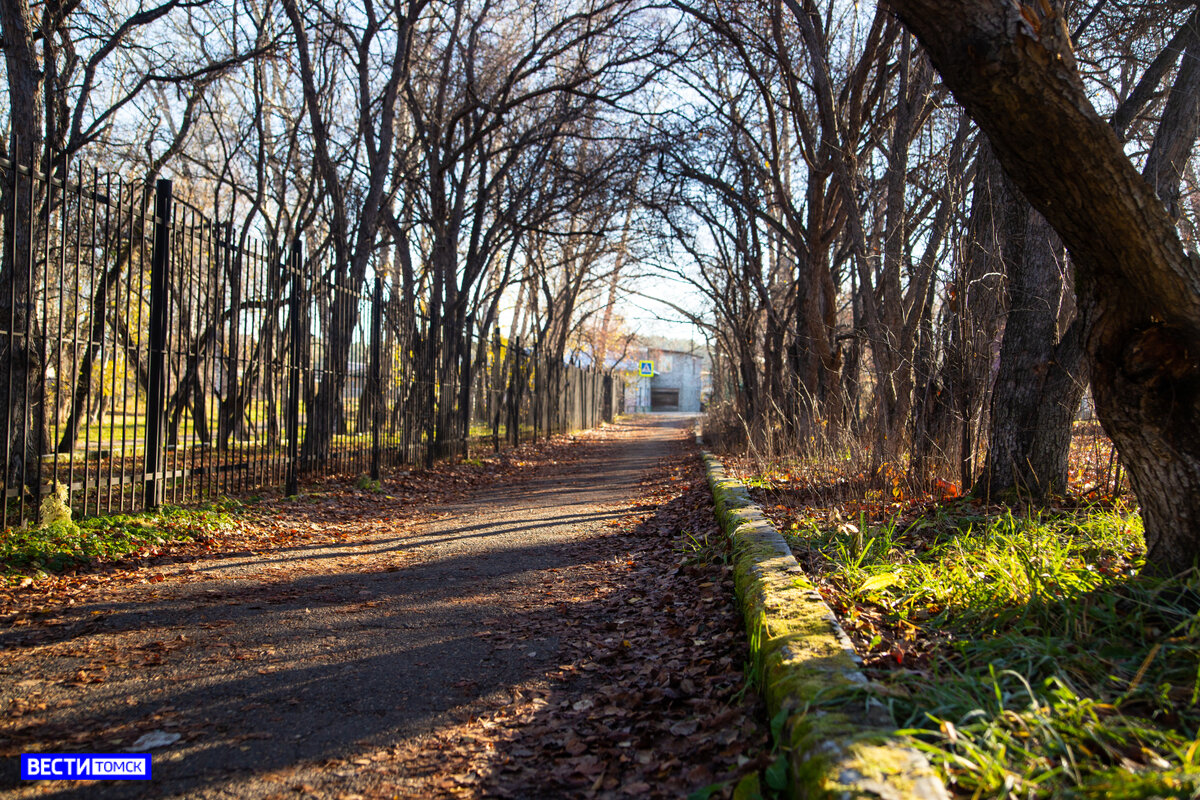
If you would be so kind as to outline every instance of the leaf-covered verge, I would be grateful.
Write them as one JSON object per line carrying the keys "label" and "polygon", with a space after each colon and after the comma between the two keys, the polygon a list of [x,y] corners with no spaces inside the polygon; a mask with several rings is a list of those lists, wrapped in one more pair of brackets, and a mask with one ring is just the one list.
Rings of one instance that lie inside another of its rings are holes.
{"label": "leaf-covered verge", "polygon": [[949,788],[964,797],[1045,798],[1109,798],[1200,797],[1200,579],[1194,574],[1166,581],[1138,576],[1143,551],[1137,511],[1119,501],[1067,499],[1049,508],[1017,508],[954,497],[912,499],[887,487],[854,493],[852,477],[831,488],[829,464],[820,466],[820,482],[806,483],[799,469],[788,469],[785,482],[746,470],[756,496],[819,587],[863,656],[869,676],[887,697],[899,726],[942,772]]}
{"label": "leaf-covered verge", "polygon": [[[365,476],[336,476],[304,486],[300,495],[286,498],[276,492],[221,499],[192,509],[167,505],[152,512],[132,512],[77,518],[61,515],[50,524],[15,526],[0,531],[0,588],[48,591],[76,577],[134,567],[152,566],[158,561],[226,554],[243,550],[264,551],[301,541],[328,540],[332,536],[321,526],[295,523],[295,518],[343,517],[348,509],[368,507],[385,519],[416,507],[441,502],[504,476],[527,473],[531,475],[569,455],[572,446],[594,434],[559,435],[549,440],[456,463],[440,462],[431,469],[407,468],[385,474],[380,482]],[[0,613],[6,613],[9,599],[0,594]]]}

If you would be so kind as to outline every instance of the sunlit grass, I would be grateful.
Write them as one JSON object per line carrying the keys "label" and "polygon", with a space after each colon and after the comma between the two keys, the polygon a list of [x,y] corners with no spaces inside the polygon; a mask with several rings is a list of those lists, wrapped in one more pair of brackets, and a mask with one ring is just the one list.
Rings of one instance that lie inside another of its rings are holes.
{"label": "sunlit grass", "polygon": [[63,571],[97,561],[112,560],[143,550],[168,544],[201,540],[233,524],[233,511],[237,506],[232,500],[196,509],[186,509],[168,506],[152,512],[86,518],[76,521],[62,521],[41,527],[15,528],[0,531],[0,573],[10,579],[17,576]]}
{"label": "sunlit grass", "polygon": [[1200,797],[1200,705],[1200,580],[1193,574],[1169,581],[1141,577],[1141,524],[1133,511],[1094,508],[1077,511],[984,514],[972,503],[963,502],[881,525],[848,522],[836,527],[800,521],[789,533],[794,548],[817,572],[872,669],[872,677],[884,684],[898,722],[964,796],[1028,798]]}

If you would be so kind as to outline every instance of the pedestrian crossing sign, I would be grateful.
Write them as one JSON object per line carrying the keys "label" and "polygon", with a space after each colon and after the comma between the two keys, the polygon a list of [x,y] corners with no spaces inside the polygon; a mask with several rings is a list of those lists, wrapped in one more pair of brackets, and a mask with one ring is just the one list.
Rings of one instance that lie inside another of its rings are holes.
{"label": "pedestrian crossing sign", "polygon": [[654,365],[653,361],[645,360],[639,362],[639,375],[645,377],[653,377],[654,373]]}

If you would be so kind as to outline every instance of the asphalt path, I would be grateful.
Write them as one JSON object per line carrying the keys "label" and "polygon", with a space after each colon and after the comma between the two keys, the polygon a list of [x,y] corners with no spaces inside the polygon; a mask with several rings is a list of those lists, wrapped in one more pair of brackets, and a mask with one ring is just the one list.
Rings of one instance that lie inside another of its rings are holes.
{"label": "asphalt path", "polygon": [[[20,725],[7,725],[9,762],[0,781],[3,796],[61,798],[276,798],[308,794],[346,798],[369,797],[380,785],[365,778],[366,766],[387,759],[390,749],[511,699],[512,689],[553,666],[561,644],[556,636],[521,628],[522,617],[537,611],[539,594],[560,569],[597,556],[588,542],[631,514],[639,480],[668,452],[681,446],[688,419],[662,416],[629,423],[623,434],[600,438],[580,447],[581,455],[535,477],[508,477],[451,505],[424,510],[418,518],[372,527],[341,542],[211,558],[167,568],[161,582],[127,588],[64,608],[56,625],[33,636],[28,628],[1,629],[0,707],[25,709]],[[125,752],[147,733],[172,742],[147,748],[154,756],[152,782],[20,782],[13,751]],[[496,647],[498,631],[524,629],[519,646]]]}

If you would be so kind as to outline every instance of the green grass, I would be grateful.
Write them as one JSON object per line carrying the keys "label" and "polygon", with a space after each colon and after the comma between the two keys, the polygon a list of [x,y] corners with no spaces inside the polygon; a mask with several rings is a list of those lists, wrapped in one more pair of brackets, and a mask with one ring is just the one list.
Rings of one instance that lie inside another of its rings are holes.
{"label": "green grass", "polygon": [[862,529],[851,522],[833,530],[792,530],[792,546],[820,571],[846,624],[858,640],[874,678],[884,683],[898,722],[961,796],[1019,798],[1115,798],[1200,797],[1200,614],[1200,578],[1193,574],[1171,581],[1139,577],[1142,531],[1136,514],[1101,509],[986,517],[964,502],[908,520]]}
{"label": "green grass", "polygon": [[368,474],[363,474],[358,477],[355,484],[356,488],[374,493],[380,494],[384,491],[379,480],[372,479]]}
{"label": "green grass", "polygon": [[86,518],[78,521],[59,521],[43,527],[10,529],[0,532],[0,572],[7,578],[24,575],[66,571],[92,562],[117,559],[148,548],[156,548],[166,544],[204,540],[216,532],[231,526],[236,505],[232,500],[199,509],[185,509],[166,506],[154,512]]}

